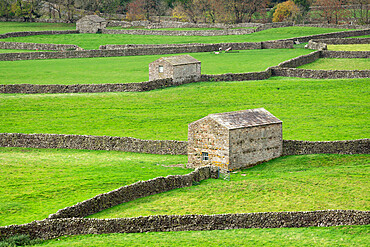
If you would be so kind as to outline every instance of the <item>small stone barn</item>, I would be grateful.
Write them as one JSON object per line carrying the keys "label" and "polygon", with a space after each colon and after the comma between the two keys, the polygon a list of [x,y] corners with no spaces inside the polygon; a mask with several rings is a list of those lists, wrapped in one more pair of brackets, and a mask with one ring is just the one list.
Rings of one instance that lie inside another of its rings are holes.
{"label": "small stone barn", "polygon": [[104,29],[105,29],[107,25],[107,21],[103,18],[100,17],[96,15],[89,15],[85,16],[76,22],[76,30],[77,30],[81,33],[99,33]]}
{"label": "small stone barn", "polygon": [[189,55],[180,55],[178,56],[162,57],[149,64],[149,81],[160,79],[171,78],[175,81],[179,81],[180,82],[185,80],[189,78],[196,78],[201,76],[201,62]]}
{"label": "small stone barn", "polygon": [[211,114],[188,125],[188,167],[193,168],[208,165],[213,165],[229,171],[249,167],[274,158],[281,156],[282,152],[282,122],[263,108],[253,109],[215,114]]}

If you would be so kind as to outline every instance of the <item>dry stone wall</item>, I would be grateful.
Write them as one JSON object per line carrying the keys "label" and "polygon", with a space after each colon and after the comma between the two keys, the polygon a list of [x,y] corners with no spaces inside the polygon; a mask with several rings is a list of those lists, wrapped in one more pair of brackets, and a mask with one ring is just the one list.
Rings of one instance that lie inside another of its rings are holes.
{"label": "dry stone wall", "polygon": [[118,34],[141,35],[154,35],[177,36],[210,36],[233,35],[241,35],[248,34],[256,32],[255,31],[254,29],[237,29],[215,30],[191,30],[185,31],[183,30],[179,31],[161,30],[157,30],[135,29],[117,30],[111,29],[106,29],[102,30],[103,35],[104,34]]}
{"label": "dry stone wall", "polygon": [[235,74],[229,73],[230,74],[210,75],[201,75],[201,77],[190,77],[186,80],[178,81],[174,81],[170,78],[151,81],[138,83],[107,84],[85,84],[63,85],[48,85],[26,84],[18,84],[0,85],[0,93],[24,93],[28,94],[45,93],[87,93],[110,92],[140,92],[175,86],[202,81],[235,81],[258,80],[268,79],[271,75],[271,70],[267,69],[266,71]]}
{"label": "dry stone wall", "polygon": [[41,221],[35,221],[29,224],[0,227],[0,236],[7,237],[22,234],[30,235],[32,238],[51,239],[66,235],[96,234],[119,233],[161,232],[176,231],[190,231],[219,230],[249,228],[316,227],[325,227],[345,225],[370,225],[370,211],[344,210],[324,210],[322,211],[300,212],[276,212],[233,214],[209,215],[161,215],[131,218],[111,219],[90,219],[78,218],[56,219],[48,219]]}
{"label": "dry stone wall", "polygon": [[122,46],[122,49],[109,49],[112,47],[118,48],[118,45],[110,46],[101,46],[102,49],[98,50],[87,50],[79,51],[81,50],[56,52],[40,52],[18,53],[0,53],[0,61],[32,60],[35,59],[54,59],[77,58],[104,57],[132,56],[141,55],[151,55],[172,54],[181,53],[204,52],[211,52],[217,50],[217,52],[221,46],[224,49],[230,47],[235,50],[256,49],[261,49],[262,45],[264,45],[266,49],[283,48],[293,48],[293,41],[272,41],[270,42],[246,43],[232,43],[210,44],[188,45],[166,45],[162,46],[158,45],[143,46],[137,45],[126,45]]}
{"label": "dry stone wall", "polygon": [[370,58],[370,51],[321,51],[320,56],[322,58]]}
{"label": "dry stone wall", "polygon": [[143,140],[134,138],[126,137],[97,136],[79,135],[46,134],[26,134],[0,133],[0,147],[17,147],[40,148],[56,148],[75,149],[98,150],[108,150],[130,152],[160,154],[187,155],[187,142],[182,141],[162,140]]}
{"label": "dry stone wall", "polygon": [[10,49],[29,50],[56,50],[61,51],[82,49],[76,45],[53,44],[30,43],[12,42],[0,42],[0,49]]}
{"label": "dry stone wall", "polygon": [[[0,147],[14,147],[37,148],[56,148],[75,149],[98,150],[107,150],[142,153],[162,154],[183,155],[187,155],[188,146],[186,141],[158,140],[144,140],[128,137],[95,136],[81,135],[44,134],[31,134],[9,133],[0,133]],[[320,153],[349,154],[370,154],[370,139],[358,139],[360,140],[340,141],[313,142],[307,141],[283,140],[283,155],[309,154]]]}
{"label": "dry stone wall", "polygon": [[327,44],[364,44],[369,44],[370,42],[370,38],[349,38],[345,39],[341,38],[330,38],[328,39],[314,39],[311,41],[315,42],[319,42]]}
{"label": "dry stone wall", "polygon": [[205,74],[201,75],[200,81],[237,81],[258,80],[263,80],[267,79],[271,76],[271,72],[270,68],[269,68],[264,71],[260,72],[237,73],[231,73],[215,75],[209,75]]}
{"label": "dry stone wall", "polygon": [[52,19],[34,18],[14,17],[0,17],[0,22],[28,22],[45,23],[70,23],[70,21],[59,19]]}
{"label": "dry stone wall", "polygon": [[370,139],[361,139],[357,140],[338,141],[316,142],[307,141],[287,140],[283,140],[283,156],[290,155],[295,155],[318,154],[322,153],[339,154],[370,154]]}
{"label": "dry stone wall", "polygon": [[277,67],[290,68],[295,68],[301,66],[305,64],[311,63],[315,61],[320,58],[321,54],[321,51],[314,51],[309,54],[305,55],[302,55],[292,59],[290,59],[279,64]]}
{"label": "dry stone wall", "polygon": [[219,171],[216,167],[208,166],[197,168],[191,173],[184,175],[170,175],[166,177],[159,177],[145,181],[140,181],[103,194],[98,195],[92,198],[77,204],[73,206],[58,210],[57,213],[49,215],[50,219],[62,218],[85,217],[96,213],[108,208],[140,198],[164,192],[178,188],[189,187],[196,183],[198,183],[203,180],[211,178],[217,179]]}
{"label": "dry stone wall", "polygon": [[0,39],[10,38],[11,37],[21,37],[37,35],[47,35],[66,34],[76,34],[79,32],[75,30],[66,30],[64,31],[33,31],[17,32],[13,32],[2,34],[0,34]]}
{"label": "dry stone wall", "polygon": [[[162,49],[166,50],[167,54],[176,53],[185,53],[202,52],[206,52],[219,51],[219,47],[224,50],[230,47],[234,50],[262,49],[262,45],[261,42],[245,42],[241,43],[212,43],[206,44],[202,43],[180,44],[167,44],[149,45],[137,44],[115,45],[103,45],[98,48],[104,50],[139,49],[143,49],[148,48],[160,50]],[[293,48],[293,42],[290,46],[285,47],[287,48]],[[276,46],[280,46],[280,44],[276,44]],[[164,54],[166,53],[161,53]]]}
{"label": "dry stone wall", "polygon": [[171,28],[220,28],[227,29],[245,27],[258,27],[262,25],[264,24],[256,23],[245,23],[233,24],[215,23],[209,24],[211,23],[192,23],[188,22],[168,21],[155,22],[141,21],[135,21],[131,22],[123,21],[109,21],[108,24],[109,27],[118,27],[120,26],[125,28],[139,26],[150,29]]}
{"label": "dry stone wall", "polygon": [[337,38],[345,38],[349,37],[360,36],[369,35],[370,33],[370,29],[368,28],[366,29],[359,30],[345,31],[337,32],[322,34],[305,36],[289,39],[287,40],[292,40],[297,41],[297,40],[302,43],[307,42],[310,40],[314,39],[318,39]]}
{"label": "dry stone wall", "polygon": [[312,70],[308,69],[290,68],[276,68],[276,67],[272,69],[272,73],[274,76],[293,77],[305,78],[320,79],[331,79],[352,78],[370,78],[370,70]]}

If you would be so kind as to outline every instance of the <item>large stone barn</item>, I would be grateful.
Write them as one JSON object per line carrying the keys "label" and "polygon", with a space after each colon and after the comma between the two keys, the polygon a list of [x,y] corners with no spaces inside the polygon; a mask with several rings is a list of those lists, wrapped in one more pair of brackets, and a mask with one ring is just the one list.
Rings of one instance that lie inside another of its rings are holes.
{"label": "large stone barn", "polygon": [[155,80],[160,79],[171,78],[175,81],[179,81],[180,82],[190,78],[197,78],[201,76],[201,62],[189,55],[180,55],[178,56],[162,57],[149,64],[149,80]]}
{"label": "large stone barn", "polygon": [[208,165],[213,165],[229,171],[249,167],[274,158],[281,156],[282,152],[282,122],[263,108],[253,109],[215,114],[211,114],[188,125],[188,167],[193,168]]}
{"label": "large stone barn", "polygon": [[80,19],[76,22],[76,30],[77,30],[81,33],[99,33],[104,29],[105,29],[107,25],[107,21],[103,18],[100,17],[96,15],[87,15]]}

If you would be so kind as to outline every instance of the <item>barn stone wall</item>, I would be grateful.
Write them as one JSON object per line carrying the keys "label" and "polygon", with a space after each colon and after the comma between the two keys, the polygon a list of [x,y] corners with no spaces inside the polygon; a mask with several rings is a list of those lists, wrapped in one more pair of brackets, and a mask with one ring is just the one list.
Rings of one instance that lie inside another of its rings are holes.
{"label": "barn stone wall", "polygon": [[282,152],[282,123],[278,124],[275,124],[245,128],[230,130],[230,163],[228,169],[233,170],[250,167],[255,165],[281,156]]}
{"label": "barn stone wall", "polygon": [[200,79],[201,75],[201,63],[192,63],[194,64],[189,64],[178,66],[174,66],[173,69],[173,80],[176,81],[180,82],[189,80],[191,78],[195,78],[196,82],[197,81]]}
{"label": "barn stone wall", "polygon": [[[228,152],[229,154],[229,134],[228,129],[222,126],[211,118],[207,117],[192,123],[188,125],[188,148],[187,152],[188,156],[188,162],[187,167],[191,168],[200,167],[207,165],[211,165],[219,167],[223,169],[228,169],[229,161]],[[207,152],[210,160],[204,161],[202,160],[202,152]]]}
{"label": "barn stone wall", "polygon": [[255,228],[310,227],[325,227],[347,225],[370,225],[370,211],[344,210],[321,210],[323,211],[289,212],[274,212],[212,215],[162,215],[131,218],[111,219],[90,219],[78,218],[56,219],[48,219],[41,221],[35,221],[28,224],[0,227],[0,236],[7,237],[22,234],[30,235],[32,238],[51,239],[66,235],[96,234],[119,233],[157,232],[180,231],[224,230],[229,229]]}
{"label": "barn stone wall", "polygon": [[206,179],[213,178],[217,179],[219,172],[217,168],[208,166],[195,169],[195,170],[190,173],[185,175],[170,175],[166,177],[159,177],[145,181],[140,181],[130,185],[125,186],[109,192],[101,194],[72,206],[61,209],[56,213],[49,215],[48,219],[66,218],[81,217],[85,217],[120,204],[151,195],[157,194],[178,188],[189,187],[196,183]]}
{"label": "barn stone wall", "polygon": [[[162,58],[159,59],[149,64],[149,81],[161,79],[173,78],[173,66],[166,61]],[[159,66],[163,66],[163,72],[159,72]]]}
{"label": "barn stone wall", "polygon": [[80,32],[78,33],[96,33],[101,32],[103,33],[107,25],[107,22],[105,21],[98,22],[88,19],[83,18],[76,22],[76,30]]}

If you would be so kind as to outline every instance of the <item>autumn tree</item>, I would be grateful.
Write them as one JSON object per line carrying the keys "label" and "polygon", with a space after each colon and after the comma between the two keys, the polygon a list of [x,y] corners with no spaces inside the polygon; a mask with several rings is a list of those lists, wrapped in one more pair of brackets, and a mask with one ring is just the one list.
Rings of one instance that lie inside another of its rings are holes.
{"label": "autumn tree", "polygon": [[197,23],[201,17],[202,13],[202,12],[197,3],[197,0],[179,0],[177,6],[178,11],[184,13],[189,21],[195,23]]}
{"label": "autumn tree", "polygon": [[296,4],[291,0],[281,3],[278,4],[274,13],[273,14],[273,22],[292,21],[299,15],[300,11]]}

